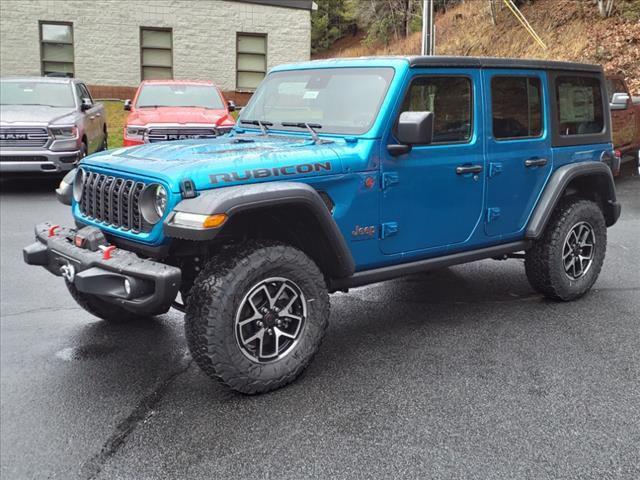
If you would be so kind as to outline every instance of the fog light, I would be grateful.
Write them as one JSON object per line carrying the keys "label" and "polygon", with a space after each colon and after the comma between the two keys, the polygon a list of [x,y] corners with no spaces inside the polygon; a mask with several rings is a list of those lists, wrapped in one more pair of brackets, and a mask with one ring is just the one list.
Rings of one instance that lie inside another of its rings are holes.
{"label": "fog light", "polygon": [[130,280],[125,278],[124,283],[124,287],[126,295],[129,296],[131,293],[131,284]]}

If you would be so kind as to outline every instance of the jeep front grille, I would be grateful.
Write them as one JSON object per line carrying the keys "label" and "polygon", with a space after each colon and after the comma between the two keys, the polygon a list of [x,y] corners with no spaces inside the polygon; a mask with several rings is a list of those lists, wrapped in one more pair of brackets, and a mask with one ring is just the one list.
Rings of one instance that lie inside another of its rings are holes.
{"label": "jeep front grille", "polygon": [[218,137],[219,133],[217,129],[213,127],[178,127],[164,128],[151,127],[148,132],[148,141],[152,143],[160,141],[177,140],[198,138],[198,139]]}
{"label": "jeep front grille", "polygon": [[90,219],[125,230],[135,233],[150,231],[152,226],[145,222],[140,210],[140,196],[147,184],[94,172],[85,171],[81,200],[79,206],[82,215]]}
{"label": "jeep front grille", "polygon": [[43,147],[48,142],[49,138],[48,132],[46,128],[28,127],[0,127],[0,147]]}

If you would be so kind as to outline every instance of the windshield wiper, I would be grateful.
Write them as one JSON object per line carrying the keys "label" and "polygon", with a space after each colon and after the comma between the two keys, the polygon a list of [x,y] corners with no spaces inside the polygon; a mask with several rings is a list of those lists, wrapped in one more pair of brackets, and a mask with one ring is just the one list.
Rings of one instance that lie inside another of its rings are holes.
{"label": "windshield wiper", "polygon": [[315,123],[297,122],[281,122],[281,126],[289,127],[306,128],[311,135],[313,140],[317,144],[322,142],[317,133],[314,129],[319,129],[323,127],[319,124]]}
{"label": "windshield wiper", "polygon": [[268,136],[268,131],[267,127],[272,126],[273,126],[273,123],[267,121],[242,119],[241,118],[240,123],[258,126],[261,129],[262,135]]}

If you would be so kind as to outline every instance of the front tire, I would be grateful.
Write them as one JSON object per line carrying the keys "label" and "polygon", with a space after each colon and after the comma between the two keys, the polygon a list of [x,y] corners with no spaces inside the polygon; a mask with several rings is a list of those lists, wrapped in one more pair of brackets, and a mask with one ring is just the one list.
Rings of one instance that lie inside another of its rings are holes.
{"label": "front tire", "polygon": [[104,151],[108,150],[108,134],[106,128],[103,132],[103,141],[100,148],[100,151]]}
{"label": "front tire", "polygon": [[294,247],[271,241],[251,241],[224,249],[207,264],[196,279],[187,299],[185,322],[186,339],[192,356],[200,368],[210,377],[220,380],[233,389],[246,394],[255,394],[270,391],[286,385],[298,377],[310,362],[318,349],[328,324],[329,300],[324,278],[316,264],[306,255]]}
{"label": "front tire", "polygon": [[525,269],[528,280],[534,289],[552,299],[568,301],[580,298],[592,287],[600,273],[605,257],[607,238],[606,224],[601,209],[594,201],[569,197],[560,201],[542,237],[534,242],[533,246],[525,254]]}

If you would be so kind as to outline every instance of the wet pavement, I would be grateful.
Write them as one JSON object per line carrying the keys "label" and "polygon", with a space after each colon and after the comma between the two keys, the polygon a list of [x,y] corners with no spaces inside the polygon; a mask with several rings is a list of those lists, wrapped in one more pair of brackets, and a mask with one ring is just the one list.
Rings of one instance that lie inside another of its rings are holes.
{"label": "wet pavement", "polygon": [[617,181],[623,212],[619,223],[609,230],[609,246],[603,271],[591,294],[574,303],[546,301],[528,286],[521,260],[485,261],[383,283],[332,296],[331,325],[321,349],[306,373],[291,386],[263,396],[245,397],[209,380],[191,361],[184,340],[181,314],[175,311],[151,320],[116,326],[105,324],[77,307],[59,278],[22,263],[21,248],[32,240],[33,225],[42,220],[71,223],[69,210],[55,201],[53,181],[3,180],[0,199],[1,299],[0,344],[0,476],[4,479],[84,479],[371,478],[640,479],[640,364],[640,177],[627,177]]}

